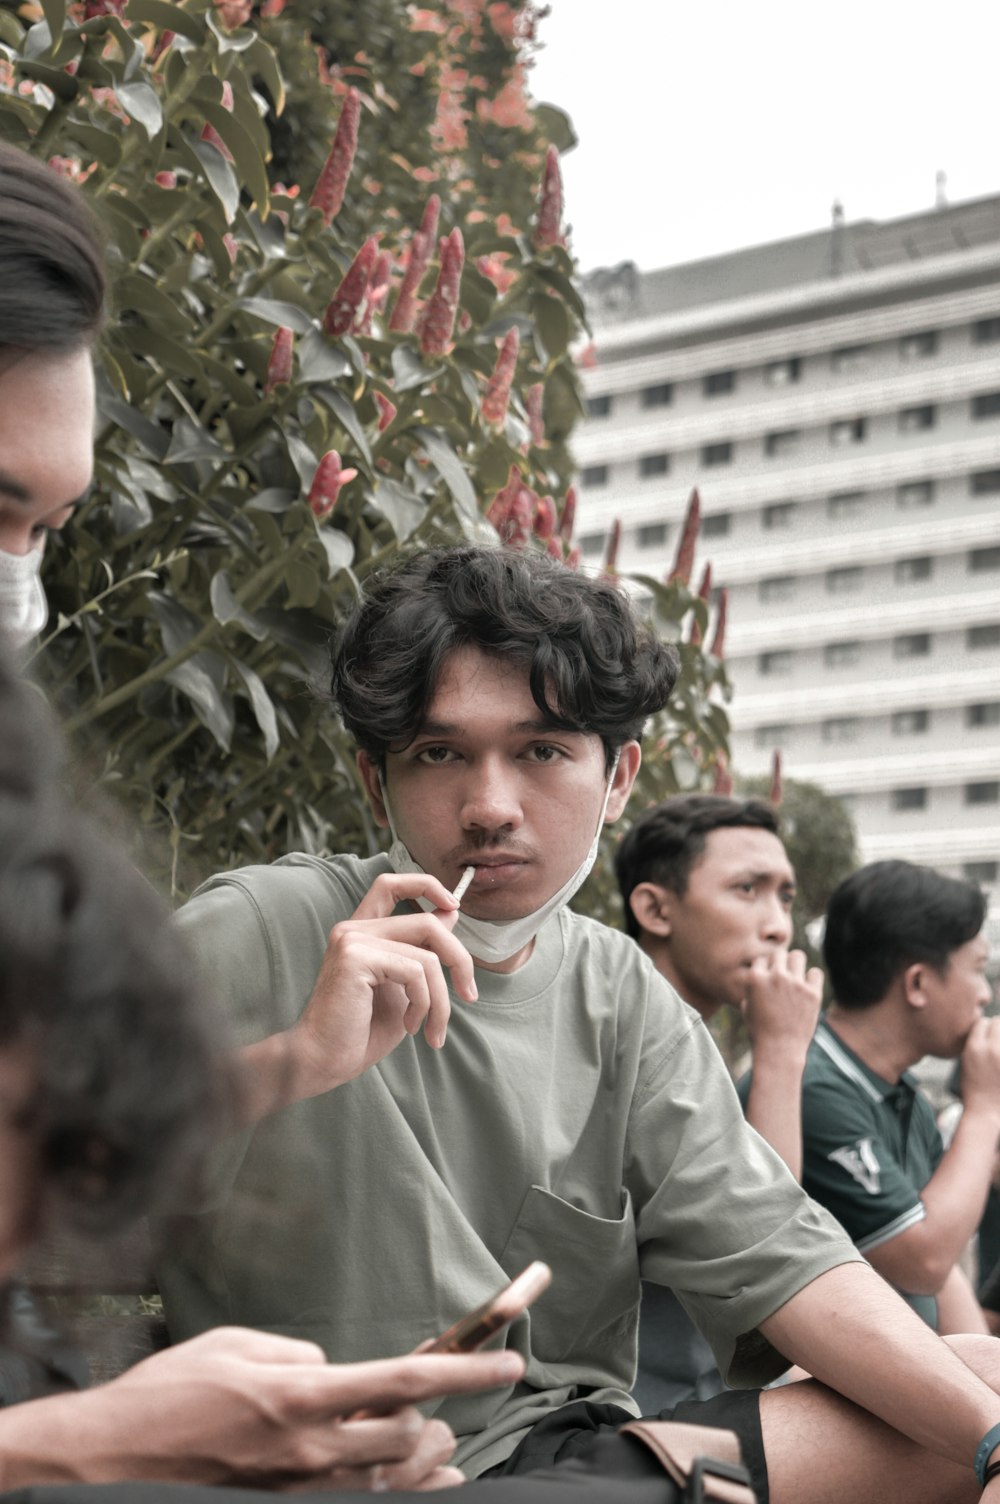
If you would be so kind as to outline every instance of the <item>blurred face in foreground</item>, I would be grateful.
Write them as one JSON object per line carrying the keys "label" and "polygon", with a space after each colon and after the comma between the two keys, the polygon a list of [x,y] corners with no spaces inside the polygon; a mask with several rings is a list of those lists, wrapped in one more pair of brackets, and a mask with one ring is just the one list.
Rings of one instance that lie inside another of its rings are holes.
{"label": "blurred face in foreground", "polygon": [[36,1087],[36,1075],[31,1053],[22,1043],[0,1045],[0,1283],[9,1279],[16,1271],[34,1232],[42,1195],[42,1166],[38,1136],[32,1122],[32,1108]]}
{"label": "blurred face in foreground", "polygon": [[62,528],[87,491],[92,479],[95,408],[93,368],[89,349],[58,355],[23,353],[0,346],[0,552],[20,556],[44,547],[48,532]]}

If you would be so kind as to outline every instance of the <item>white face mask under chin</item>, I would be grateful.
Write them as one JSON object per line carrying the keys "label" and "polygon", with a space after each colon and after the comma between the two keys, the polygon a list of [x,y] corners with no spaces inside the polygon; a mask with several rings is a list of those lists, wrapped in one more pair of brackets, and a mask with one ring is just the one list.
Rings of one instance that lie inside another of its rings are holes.
{"label": "white face mask under chin", "polygon": [[43,554],[42,549],[34,549],[23,555],[16,555],[0,550],[0,632],[17,651],[23,651],[43,628],[48,618],[48,604],[40,578],[40,571]]}
{"label": "white face mask under chin", "polygon": [[[532,940],[546,920],[568,903],[582,885],[594,864],[620,753],[616,752],[608,777],[605,794],[592,843],[585,858],[563,886],[540,907],[527,915],[507,921],[487,921],[460,913],[452,931],[475,959],[490,964],[502,963],[512,957]],[[393,871],[399,874],[423,874],[425,870],[413,858],[397,833],[383,782],[382,795],[393,840],[387,856]],[[436,906],[428,900],[419,898],[420,905],[428,911]]]}

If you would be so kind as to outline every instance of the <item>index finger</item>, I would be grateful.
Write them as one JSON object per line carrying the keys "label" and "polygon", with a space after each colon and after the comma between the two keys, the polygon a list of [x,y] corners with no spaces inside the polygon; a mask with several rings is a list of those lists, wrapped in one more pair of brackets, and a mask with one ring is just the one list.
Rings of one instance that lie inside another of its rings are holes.
{"label": "index finger", "polygon": [[301,1400],[318,1418],[358,1414],[359,1409],[369,1415],[394,1411],[403,1406],[442,1396],[510,1386],[524,1374],[524,1360],[515,1351],[505,1350],[497,1352],[452,1355],[430,1354],[409,1354],[401,1357],[340,1365],[317,1365],[314,1369],[295,1368],[295,1384],[303,1380]]}
{"label": "index finger", "polygon": [[455,911],[459,906],[452,893],[440,881],[429,874],[398,874],[390,872],[378,875],[351,917],[362,920],[387,918],[392,915],[397,905],[403,901],[416,901],[421,898],[428,899],[435,908],[446,911]]}

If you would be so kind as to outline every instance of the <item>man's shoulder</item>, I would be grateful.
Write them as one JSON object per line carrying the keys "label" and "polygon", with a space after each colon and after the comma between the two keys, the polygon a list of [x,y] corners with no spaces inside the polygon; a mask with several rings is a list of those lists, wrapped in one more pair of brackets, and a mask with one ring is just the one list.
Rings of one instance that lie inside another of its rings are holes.
{"label": "man's shoulder", "polygon": [[567,908],[560,916],[564,929],[564,943],[568,966],[576,969],[578,976],[573,986],[587,990],[610,985],[614,996],[627,1001],[631,1011],[638,996],[657,1002],[657,1011],[664,1009],[685,1021],[699,1017],[654,967],[648,956],[630,936],[600,921]]}
{"label": "man's shoulder", "polygon": [[200,886],[180,911],[182,923],[191,923],[203,910],[233,903],[270,916],[305,906],[321,912],[330,911],[335,917],[345,903],[352,912],[378,873],[389,869],[385,856],[364,859],[349,855],[324,858],[304,853],[292,853],[269,864],[253,865],[214,875]]}

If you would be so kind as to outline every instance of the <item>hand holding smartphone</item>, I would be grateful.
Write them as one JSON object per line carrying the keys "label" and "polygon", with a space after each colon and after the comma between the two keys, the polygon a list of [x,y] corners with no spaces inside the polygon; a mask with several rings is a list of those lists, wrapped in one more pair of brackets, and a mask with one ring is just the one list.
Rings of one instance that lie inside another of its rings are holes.
{"label": "hand holding smartphone", "polygon": [[445,1331],[418,1349],[424,1353],[465,1353],[475,1351],[493,1335],[507,1326],[531,1304],[550,1284],[552,1277],[551,1269],[544,1262],[535,1261],[486,1302],[461,1318]]}

